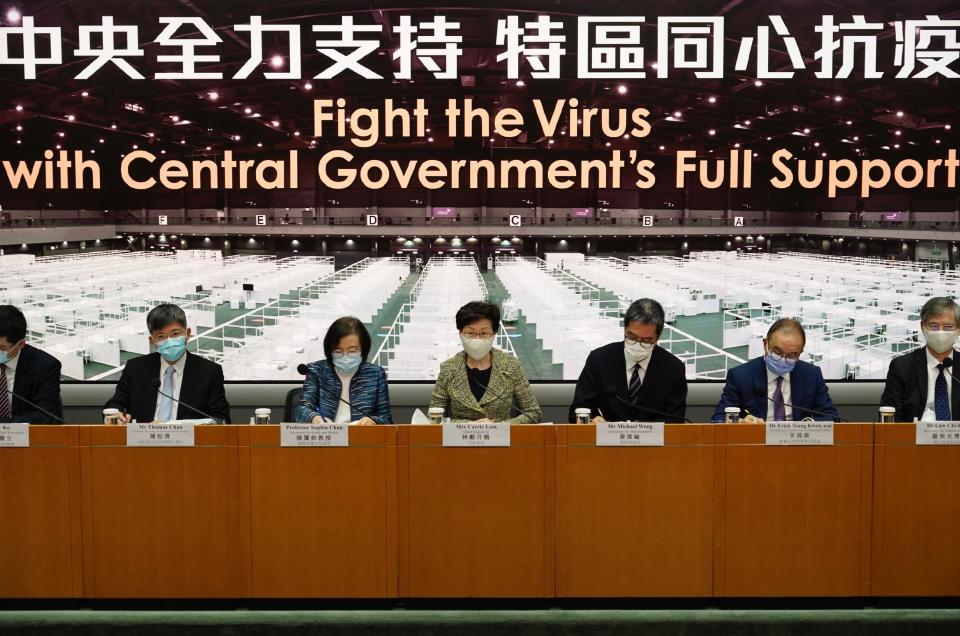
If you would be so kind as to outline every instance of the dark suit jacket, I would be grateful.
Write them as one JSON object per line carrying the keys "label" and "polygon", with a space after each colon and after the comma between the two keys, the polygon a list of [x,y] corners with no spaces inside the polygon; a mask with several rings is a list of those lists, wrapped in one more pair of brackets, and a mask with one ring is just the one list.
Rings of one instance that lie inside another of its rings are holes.
{"label": "dark suit jacket", "polygon": [[[62,406],[60,392],[60,378],[61,362],[48,353],[26,344],[18,355],[14,386],[9,388],[15,393],[40,406],[62,419]],[[12,417],[0,421],[22,423],[27,422],[31,424],[59,424],[59,421],[51,421],[51,418],[19,398],[9,395]]]}
{"label": "dark suit jacket", "polygon": [[[772,411],[772,405],[767,396],[768,383],[766,366],[763,357],[758,357],[738,366],[729,369],[720,401],[717,405],[712,421],[723,422],[725,418],[724,409],[731,406],[740,406],[742,416],[745,410],[758,418],[767,419],[768,412]],[[798,421],[808,417],[822,421],[833,421],[838,415],[829,395],[827,387],[819,367],[799,360],[790,375],[791,402],[794,407],[792,413],[793,420]],[[819,415],[805,409],[825,413]]]}
{"label": "dark suit jacket", "polygon": [[[176,419],[201,419],[207,416],[190,409],[186,404],[220,419],[225,423],[230,423],[229,406],[225,396],[223,371],[220,365],[187,351],[180,393]],[[160,354],[155,352],[132,359],[126,363],[114,395],[106,404],[105,408],[117,408],[130,414],[139,422],[152,422],[156,411],[158,392],[154,382],[160,378]]]}
{"label": "dark suit jacket", "polygon": [[[627,399],[626,361],[623,342],[615,342],[594,350],[589,354],[577,383],[573,402],[568,413],[569,421],[574,422],[576,408],[591,408],[591,418],[602,413],[606,421],[624,421],[629,420],[683,422],[685,417],[687,386],[684,363],[672,354],[661,347],[655,347],[652,352],[640,390],[635,402],[637,408],[632,408],[606,392],[611,388],[622,398]],[[644,407],[652,410],[644,412]]]}
{"label": "dark suit jacket", "polygon": [[[911,352],[893,359],[889,365],[886,383],[881,399],[881,405],[896,407],[895,422],[912,422],[914,417],[921,418],[927,403],[928,376],[926,348],[922,347]],[[951,410],[953,419],[960,419],[960,383],[955,383],[951,391]],[[957,373],[957,366],[952,366],[948,372]],[[960,356],[953,354],[952,358],[956,364]],[[945,373],[947,383],[953,382],[947,373]]]}

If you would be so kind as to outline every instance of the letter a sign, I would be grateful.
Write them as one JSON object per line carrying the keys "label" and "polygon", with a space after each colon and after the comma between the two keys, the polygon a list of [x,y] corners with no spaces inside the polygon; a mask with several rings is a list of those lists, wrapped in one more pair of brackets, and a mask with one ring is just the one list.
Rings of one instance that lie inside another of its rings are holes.
{"label": "letter a sign", "polygon": [[735,216],[734,219],[734,226],[737,227],[743,227],[744,225],[744,217],[742,216]]}

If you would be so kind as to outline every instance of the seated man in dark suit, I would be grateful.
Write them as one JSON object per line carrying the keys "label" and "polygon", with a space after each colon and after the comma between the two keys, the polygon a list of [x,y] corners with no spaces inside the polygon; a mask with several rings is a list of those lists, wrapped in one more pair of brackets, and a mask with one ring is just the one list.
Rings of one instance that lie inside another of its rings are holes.
{"label": "seated man in dark suit", "polygon": [[27,324],[23,312],[11,305],[1,305],[0,310],[0,422],[40,424],[58,424],[62,422],[62,406],[60,392],[60,379],[61,363],[51,355],[25,343]]}
{"label": "seated man in dark suit", "polygon": [[782,318],[773,323],[763,340],[765,355],[728,370],[726,383],[712,419],[715,423],[725,421],[725,408],[740,407],[742,421],[749,422],[802,420],[808,418],[823,421],[832,421],[839,415],[832,403],[821,370],[812,364],[799,360],[805,345],[805,333],[801,324],[794,319]]}
{"label": "seated man in dark suit", "polygon": [[160,304],[146,315],[151,344],[156,347],[157,352],[135,358],[126,363],[114,395],[105,406],[119,409],[125,424],[136,418],[137,422],[168,421],[179,419],[204,419],[211,416],[223,423],[230,423],[229,406],[225,396],[223,371],[220,365],[187,351],[186,344],[191,335],[184,311],[176,305]]}
{"label": "seated man in dark suit", "polygon": [[569,421],[576,422],[576,409],[589,408],[593,423],[607,421],[652,421],[683,422],[685,418],[687,387],[684,363],[669,352],[656,346],[664,327],[665,317],[663,308],[657,301],[644,298],[631,303],[624,319],[624,340],[600,347],[589,354],[577,383],[573,402],[569,411]]}
{"label": "seated man in dark suit", "polygon": [[960,322],[960,307],[952,298],[936,297],[927,301],[921,310],[920,322],[926,346],[891,360],[880,404],[895,407],[895,422],[909,422],[916,418],[922,421],[952,421],[960,419],[960,386],[955,386],[952,374],[956,373],[954,362],[958,359],[955,350]]}

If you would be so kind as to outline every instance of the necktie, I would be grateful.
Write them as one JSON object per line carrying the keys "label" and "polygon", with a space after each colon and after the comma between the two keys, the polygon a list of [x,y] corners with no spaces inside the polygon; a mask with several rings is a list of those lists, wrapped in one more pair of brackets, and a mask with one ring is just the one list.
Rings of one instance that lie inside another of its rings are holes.
{"label": "necktie", "polygon": [[[165,422],[172,420],[173,406],[173,400],[165,396],[161,395],[158,416],[159,421]],[[173,396],[174,391],[174,377],[175,367],[169,365],[165,371],[162,393]]]}
{"label": "necktie", "polygon": [[934,402],[936,417],[937,421],[951,421],[951,412],[947,387],[947,381],[944,372],[944,364],[938,364],[937,367],[939,374],[935,383]]}
{"label": "necktie", "polygon": [[633,371],[628,388],[628,400],[632,402],[634,401],[641,387],[641,383],[639,371],[640,371],[640,363],[636,363],[633,368]]}
{"label": "necktie", "polygon": [[5,365],[0,365],[0,419],[5,418],[9,418],[11,415],[9,396],[7,392],[8,389]]}
{"label": "necktie", "polygon": [[774,421],[786,421],[785,404],[782,391],[783,376],[778,376],[776,379],[776,387],[772,398],[774,407],[773,412],[773,417]]}

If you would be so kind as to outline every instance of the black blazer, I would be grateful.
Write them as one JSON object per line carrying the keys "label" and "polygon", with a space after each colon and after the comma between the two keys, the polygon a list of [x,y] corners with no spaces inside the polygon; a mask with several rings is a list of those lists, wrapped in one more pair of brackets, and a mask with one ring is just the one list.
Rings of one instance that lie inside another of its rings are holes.
{"label": "black blazer", "polygon": [[[927,369],[926,347],[922,347],[893,359],[889,366],[884,390],[881,399],[881,405],[895,407],[895,422],[912,422],[914,417],[920,418],[926,408],[928,380]],[[951,410],[953,419],[960,419],[960,383],[950,379],[949,374],[960,372],[954,365],[945,375],[947,382],[954,382],[951,392]],[[955,365],[960,357],[953,353],[953,358]]]}
{"label": "black blazer", "polygon": [[[26,344],[18,355],[14,386],[9,388],[15,393],[40,406],[58,417],[63,418],[60,390],[60,380],[61,362],[50,354]],[[59,424],[59,421],[51,421],[51,418],[19,398],[7,395],[10,399],[12,417],[0,421],[36,424]]]}
{"label": "black blazer", "polygon": [[[225,396],[223,371],[220,365],[187,351],[179,399],[176,419],[197,419],[207,417],[184,405],[188,404],[221,420],[225,423],[230,423],[229,405]],[[156,411],[158,393],[155,383],[160,377],[160,354],[155,352],[132,359],[126,363],[113,396],[106,404],[104,408],[117,408],[128,413],[139,422],[152,422]]]}
{"label": "black blazer", "polygon": [[[660,347],[655,347],[651,355],[641,388],[635,402],[638,408],[632,408],[606,392],[612,388],[622,399],[627,400],[626,362],[623,342],[615,342],[596,349],[589,354],[577,383],[573,403],[569,410],[569,421],[574,422],[576,408],[591,408],[591,417],[597,416],[601,410],[605,421],[645,420],[650,421],[683,422],[685,417],[687,386],[684,363],[671,353]],[[644,412],[643,406],[652,410]]]}

